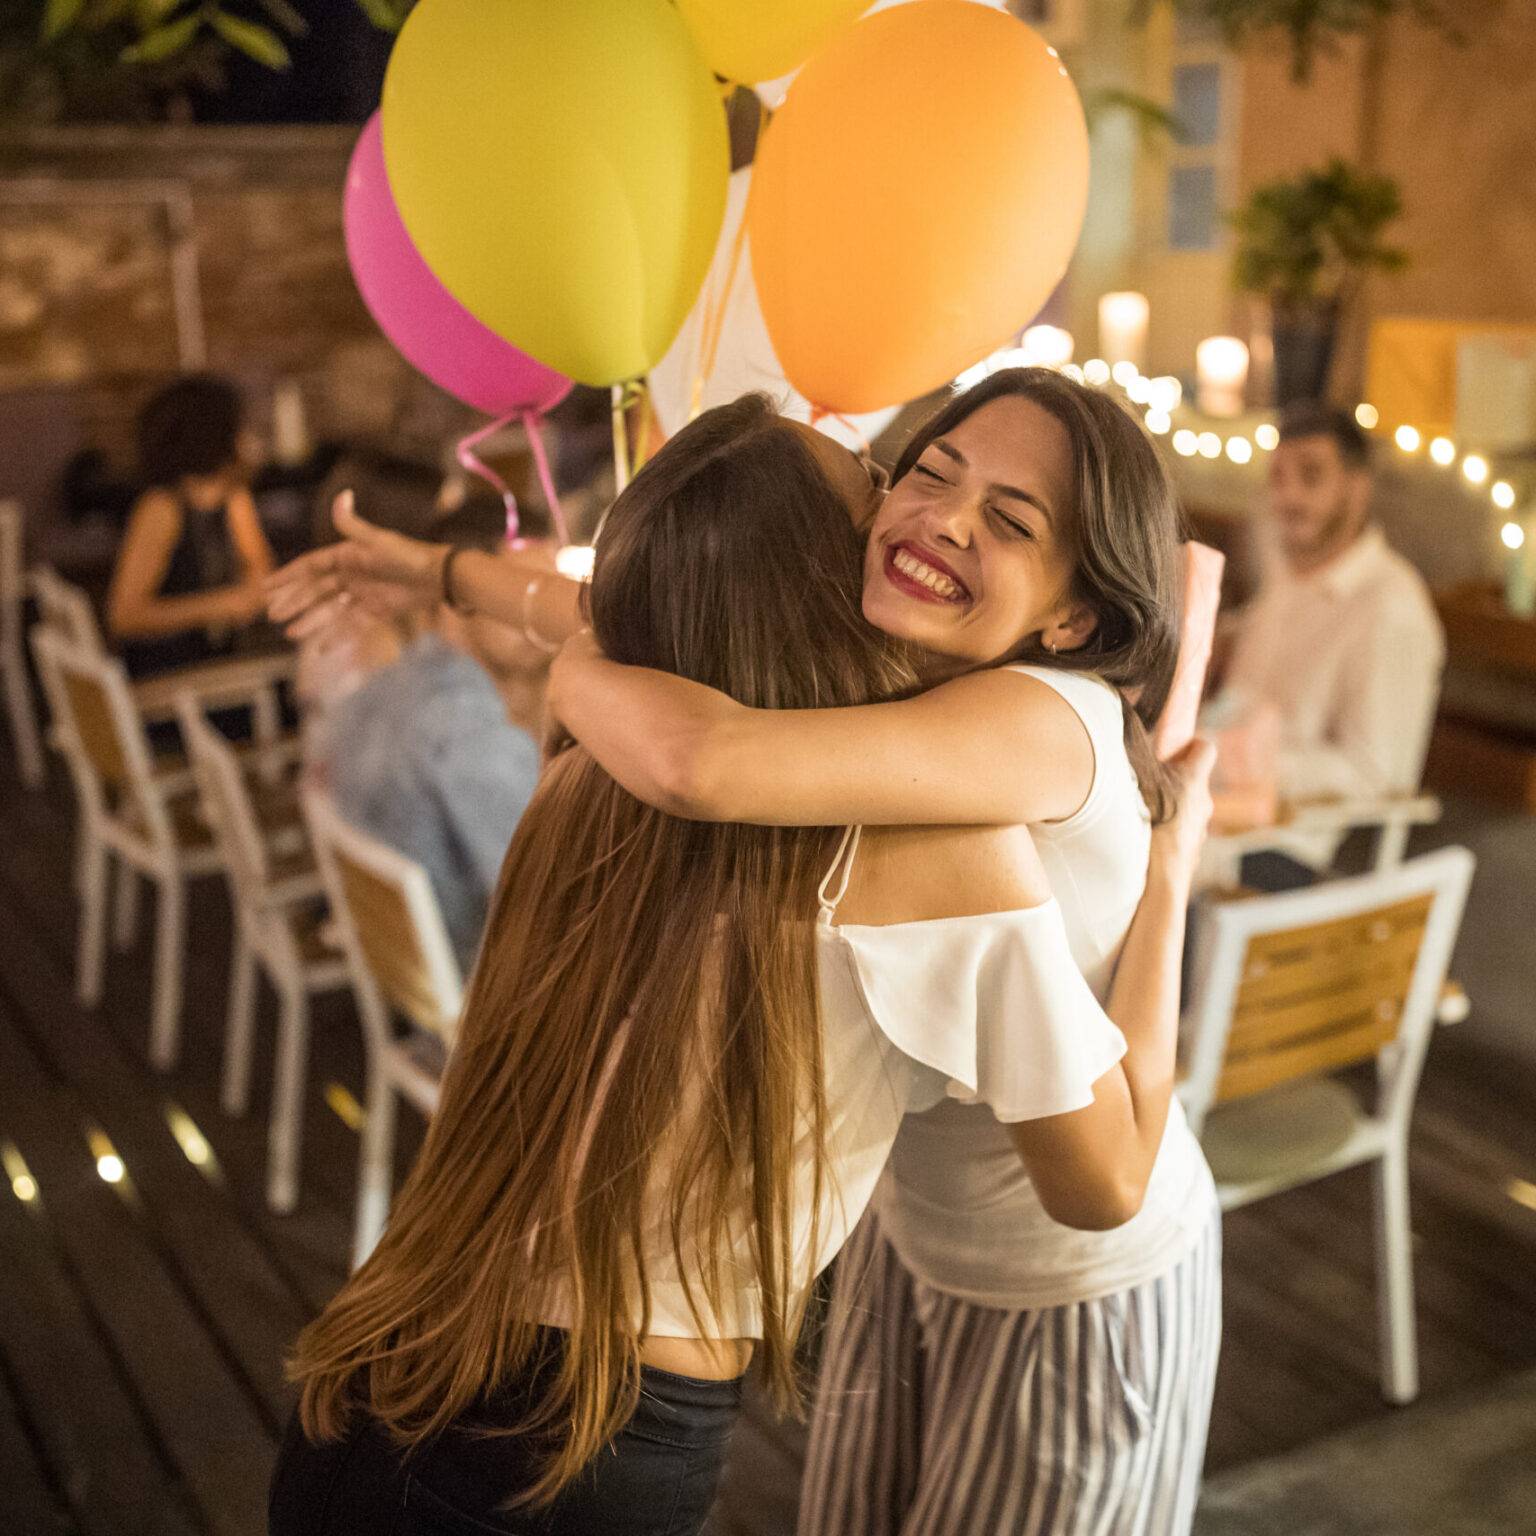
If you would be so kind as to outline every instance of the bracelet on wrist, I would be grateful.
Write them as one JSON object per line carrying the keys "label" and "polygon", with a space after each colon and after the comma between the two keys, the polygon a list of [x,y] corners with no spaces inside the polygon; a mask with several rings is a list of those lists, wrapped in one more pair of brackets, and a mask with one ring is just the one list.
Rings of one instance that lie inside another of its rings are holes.
{"label": "bracelet on wrist", "polygon": [[522,606],[522,628],[524,636],[528,643],[545,654],[552,655],[558,652],[561,648],[560,644],[551,642],[538,634],[532,626],[531,607],[534,593],[543,578],[536,573],[526,584]]}
{"label": "bracelet on wrist", "polygon": [[456,592],[453,581],[453,568],[458,557],[475,546],[461,544],[450,546],[443,558],[440,568],[440,591],[442,601],[451,609],[462,616],[470,616],[474,611],[472,605],[464,602]]}

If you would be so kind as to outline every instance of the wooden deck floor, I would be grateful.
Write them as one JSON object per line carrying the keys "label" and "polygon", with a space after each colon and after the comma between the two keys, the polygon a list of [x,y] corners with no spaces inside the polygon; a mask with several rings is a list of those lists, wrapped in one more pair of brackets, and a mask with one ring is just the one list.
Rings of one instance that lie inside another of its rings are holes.
{"label": "wooden deck floor", "polygon": [[[7,753],[0,765],[0,1204],[0,1532],[5,1536],[253,1536],[264,1529],[265,1482],[290,1399],[280,1371],[284,1346],[344,1276],[357,1136],[326,1101],[326,1084],[360,1091],[361,1048],[346,1004],[318,1008],[306,1131],[303,1202],[292,1217],[271,1217],[261,1201],[267,1055],[259,1056],[253,1114],[230,1121],[216,1103],[230,917],[220,883],[205,881],[192,905],[184,1063],[165,1078],[143,1064],[148,1006],[148,910],[135,949],[110,959],[105,1004],[89,1014],[73,1001],[74,904],[68,875],[73,806],[57,776],[44,795],[26,795],[14,783]],[[1536,1361],[1536,1073],[1477,1047],[1473,1032],[1441,1031],[1426,1073],[1414,1135],[1413,1192],[1424,1392],[1435,1396]],[[1377,1395],[1367,1178],[1351,1172],[1234,1215],[1226,1228],[1225,1347],[1211,1441],[1212,1468],[1274,1453],[1385,1412]],[[413,1152],[419,1129],[402,1115],[401,1160]],[[116,1156],[125,1174],[110,1184],[99,1170]],[[270,1051],[270,1011],[263,1007],[262,1052]]]}

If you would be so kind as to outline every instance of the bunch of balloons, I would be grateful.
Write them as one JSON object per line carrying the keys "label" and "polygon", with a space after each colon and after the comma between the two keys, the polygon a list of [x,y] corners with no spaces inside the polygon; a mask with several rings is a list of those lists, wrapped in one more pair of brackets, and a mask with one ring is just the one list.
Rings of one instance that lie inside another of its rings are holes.
{"label": "bunch of balloons", "polygon": [[[388,67],[380,111],[362,132],[350,169],[344,212],[348,250],[361,293],[381,327],[412,365],[470,405],[496,415],[547,410],[571,384],[621,385],[648,375],[672,350],[705,286],[751,272],[745,321],[770,389],[785,380],[819,412],[878,412],[939,386],[1023,328],[1060,280],[1080,231],[1087,195],[1088,141],[1077,94],[1055,54],[1027,25],[979,0],[882,0],[864,0],[419,0],[402,29]],[[724,243],[731,156],[721,95],[797,71],[762,136],[748,186],[739,178]]]}

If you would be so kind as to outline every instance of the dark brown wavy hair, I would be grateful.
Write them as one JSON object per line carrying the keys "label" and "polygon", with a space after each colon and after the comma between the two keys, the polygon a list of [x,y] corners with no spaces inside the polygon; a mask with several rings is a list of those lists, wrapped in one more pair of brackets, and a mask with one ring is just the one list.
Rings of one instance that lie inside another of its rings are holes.
{"label": "dark brown wavy hair", "polygon": [[1071,447],[1073,493],[1071,529],[1074,597],[1092,609],[1097,621],[1093,634],[1080,650],[1051,652],[1034,642],[1009,660],[1096,673],[1119,689],[1124,700],[1126,747],[1154,820],[1166,820],[1173,808],[1170,780],[1152,750],[1149,732],[1166,703],[1178,655],[1182,612],[1181,517],[1174,491],[1160,456],[1142,426],[1110,395],[1045,367],[1002,369],[952,399],[918,428],[898,459],[892,478],[900,481],[927,448],[989,402],[1002,397],[1026,398],[1050,413],[1064,427]]}

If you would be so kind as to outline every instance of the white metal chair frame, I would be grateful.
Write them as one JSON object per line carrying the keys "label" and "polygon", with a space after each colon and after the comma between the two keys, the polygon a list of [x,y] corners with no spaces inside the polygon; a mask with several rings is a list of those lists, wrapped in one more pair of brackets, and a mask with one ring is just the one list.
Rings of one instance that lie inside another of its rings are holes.
{"label": "white metal chair frame", "polygon": [[[102,992],[110,855],[119,859],[118,942],[131,941],[136,873],[153,880],[158,893],[149,1058],[157,1070],[171,1070],[179,1055],[187,881],[223,869],[219,851],[211,839],[204,845],[178,833],[176,810],[186,810],[187,775],[157,773],[122,665],[84,649],[40,624],[32,630],[31,641],[51,709],[56,736],[73,779],[79,804],[81,845],[76,859],[82,905],[77,964],[77,992],[85,1006],[96,1007]],[[70,687],[71,675],[95,690],[106,709],[106,725],[122,771],[117,783],[105,775],[75,709]]]}
{"label": "white metal chair frame", "polygon": [[344,953],[321,943],[323,882],[306,845],[295,855],[278,858],[270,848],[235,750],[209,722],[197,698],[183,696],[178,720],[204,805],[228,873],[235,929],[221,1093],[222,1108],[230,1115],[243,1115],[248,1108],[258,967],[266,973],[280,1001],[268,1142],[267,1201],[272,1210],[286,1214],[297,1204],[310,1028],[310,996],[348,986],[352,977]]}
{"label": "white metal chair frame", "polygon": [[[323,790],[305,789],[302,801],[314,851],[348,959],[363,1031],[367,1062],[365,1118],[361,1136],[359,1190],[352,1260],[354,1268],[366,1259],[382,1233],[391,1200],[397,1095],[429,1117],[437,1107],[441,1075],[412,1051],[410,1038],[396,1038],[390,1012],[399,1012],[415,1029],[435,1035],[451,1050],[463,1001],[463,982],[429,877],[419,864],[345,822]],[[349,896],[345,863],[389,891],[403,913],[420,962],[420,973],[412,978],[417,990],[411,995],[392,981],[388,968],[370,959],[370,954],[397,957],[401,936],[370,932],[368,913],[358,911]]]}
{"label": "white metal chair frame", "polygon": [[[1222,1118],[1229,1141],[1240,1144],[1245,1115],[1251,1124],[1270,1094],[1337,1091],[1344,1132],[1303,1166],[1278,1165],[1266,1175],[1223,1179],[1219,1158],[1212,1156],[1222,1208],[1228,1210],[1359,1164],[1373,1163],[1381,1375],[1384,1395],[1392,1402],[1408,1402],[1417,1395],[1418,1381],[1408,1184],[1408,1138],[1414,1099],[1474,867],[1473,856],[1463,848],[1447,848],[1380,872],[1284,894],[1202,903],[1196,930],[1195,983],[1184,1023],[1187,1074],[1178,1090],[1195,1133],[1206,1138]],[[1250,940],[1382,913],[1369,932],[1372,941],[1389,938],[1388,910],[1416,898],[1428,898],[1428,914],[1393,1032],[1375,1054],[1378,1090],[1374,1109],[1366,1109],[1329,1075],[1372,1055],[1367,1051],[1293,1074],[1256,1093],[1239,1089],[1219,1104],[1231,1028],[1242,986],[1263,974],[1262,962],[1249,963]]]}
{"label": "white metal chair frame", "polygon": [[[296,670],[296,653],[225,660],[193,665],[139,681],[128,681],[132,699],[142,721],[149,724],[175,720],[182,695],[193,694],[205,708],[248,705],[252,713],[253,741],[262,758],[257,771],[271,784],[279,776],[283,759],[297,750],[296,742],[283,739],[277,685]],[[93,656],[110,660],[91,600],[84,591],[44,564],[31,571],[30,582],[41,625]],[[132,866],[119,867],[114,938],[117,949],[130,947],[137,920],[138,885]],[[156,762],[157,772],[166,791],[179,794],[194,787],[190,765]],[[84,899],[87,876],[83,861],[89,843],[82,804],[77,843],[76,889]]]}
{"label": "white metal chair frame", "polygon": [[1231,833],[1212,833],[1202,867],[1202,885],[1236,887],[1241,859],[1250,854],[1270,851],[1306,853],[1310,842],[1320,835],[1342,836],[1357,830],[1373,830],[1377,833],[1371,868],[1378,873],[1402,864],[1412,827],[1436,824],[1441,818],[1441,804],[1433,795],[1417,794],[1367,799],[1305,802],[1289,808],[1286,820],[1272,826]]}
{"label": "white metal chair frame", "polygon": [[40,787],[45,777],[39,727],[34,707],[23,643],[23,611],[25,596],[22,513],[20,505],[11,499],[0,501],[0,674],[12,743],[22,784],[33,789]]}

